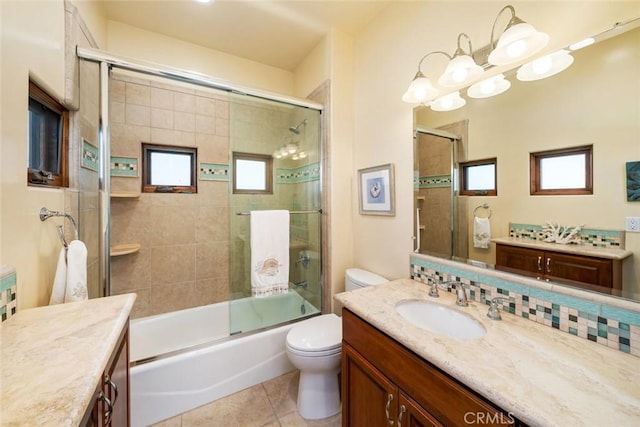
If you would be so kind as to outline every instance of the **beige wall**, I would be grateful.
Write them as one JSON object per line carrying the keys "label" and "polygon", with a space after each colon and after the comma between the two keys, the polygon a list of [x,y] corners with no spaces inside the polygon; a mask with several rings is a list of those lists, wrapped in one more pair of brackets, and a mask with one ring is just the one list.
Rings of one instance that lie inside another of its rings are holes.
{"label": "beige wall", "polygon": [[64,96],[64,40],[64,5],[62,1],[1,1],[0,6],[1,13],[0,36],[2,45],[0,51],[2,70],[0,82],[1,106],[0,120],[2,124],[1,134],[0,217],[0,266],[13,265],[17,271],[18,286],[17,297],[19,309],[47,304],[58,252],[61,248],[55,225],[60,220],[54,219],[42,224],[38,216],[40,208],[44,206],[56,210],[64,210],[64,192],[60,190],[29,188],[26,183],[27,148],[26,150],[28,90],[29,74],[33,76],[61,101]]}
{"label": "beige wall", "polygon": [[293,74],[287,71],[255,62],[155,33],[144,30],[114,21],[108,21],[108,37],[106,50],[111,53],[133,58],[157,63],[200,73],[220,79],[234,82],[235,84],[287,95],[294,95]]}
{"label": "beige wall", "polygon": [[[492,24],[498,11],[505,5],[501,2],[400,2],[385,9],[355,40],[355,141],[353,174],[356,169],[392,162],[396,167],[396,216],[391,219],[354,215],[354,262],[362,267],[371,269],[389,277],[407,277],[408,255],[412,248],[413,222],[413,148],[412,139],[413,117],[412,106],[402,102],[401,97],[416,72],[418,62],[423,55],[434,50],[454,51],[458,32],[467,32],[476,47],[488,44]],[[638,2],[513,2],[519,16],[551,36],[551,42],[544,52],[550,52],[588,35],[605,30],[616,22],[638,16]],[[434,80],[443,69],[444,64],[426,63],[423,71]],[[357,200],[353,200],[352,212],[357,212]],[[354,183],[352,190],[355,194],[357,189]]]}

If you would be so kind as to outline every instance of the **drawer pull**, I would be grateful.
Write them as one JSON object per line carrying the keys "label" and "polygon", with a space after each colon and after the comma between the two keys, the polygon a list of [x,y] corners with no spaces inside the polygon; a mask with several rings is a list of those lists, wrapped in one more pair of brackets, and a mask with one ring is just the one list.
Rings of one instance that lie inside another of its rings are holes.
{"label": "drawer pull", "polygon": [[398,427],[401,427],[402,418],[404,413],[406,412],[406,408],[405,405],[401,405],[400,410],[399,416],[398,419]]}
{"label": "drawer pull", "polygon": [[551,273],[551,258],[547,258],[546,261],[546,271],[547,273]]}
{"label": "drawer pull", "polygon": [[111,379],[109,375],[106,375],[105,380],[106,384],[108,384],[112,389],[114,391],[113,404],[114,405],[116,404],[118,397],[118,390],[117,386]]}
{"label": "drawer pull", "polygon": [[110,400],[105,396],[104,392],[100,392],[98,399],[99,400],[103,401],[107,408],[104,415],[105,419],[105,425],[107,426],[111,423],[111,419],[113,412],[113,406]]}
{"label": "drawer pull", "polygon": [[538,271],[542,272],[542,256],[538,256],[537,261],[537,265]]}
{"label": "drawer pull", "polygon": [[390,414],[390,409],[391,403],[393,399],[393,394],[389,393],[391,394],[388,394],[388,397],[385,409],[385,412],[387,419],[389,427],[394,425],[394,421],[391,419]]}

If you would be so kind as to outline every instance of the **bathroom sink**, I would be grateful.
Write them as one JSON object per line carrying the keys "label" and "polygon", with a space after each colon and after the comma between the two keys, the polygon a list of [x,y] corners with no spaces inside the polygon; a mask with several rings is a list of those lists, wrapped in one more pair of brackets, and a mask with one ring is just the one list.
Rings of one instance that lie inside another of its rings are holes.
{"label": "bathroom sink", "polygon": [[403,300],[396,304],[395,309],[400,315],[411,323],[419,327],[438,334],[454,338],[465,339],[472,339],[479,338],[485,335],[486,331],[482,324],[472,317],[457,310],[443,305],[423,300]]}

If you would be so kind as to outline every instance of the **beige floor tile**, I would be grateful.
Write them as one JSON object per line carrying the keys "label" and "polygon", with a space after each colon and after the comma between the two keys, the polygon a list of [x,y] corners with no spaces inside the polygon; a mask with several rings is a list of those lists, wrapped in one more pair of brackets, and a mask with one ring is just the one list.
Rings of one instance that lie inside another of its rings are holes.
{"label": "beige floor tile", "polygon": [[277,420],[266,393],[265,389],[260,384],[227,397],[195,409],[182,415],[182,427],[196,427],[200,426],[207,427],[259,427],[273,425],[277,425]]}
{"label": "beige floor tile", "polygon": [[153,425],[152,427],[181,427],[182,425],[182,417],[183,416],[179,415],[178,416],[162,421]]}
{"label": "beige floor tile", "polygon": [[340,427],[342,419],[341,417],[341,413],[329,418],[318,420],[306,420],[301,417],[296,411],[288,414],[279,418],[280,426],[283,427]]}
{"label": "beige floor tile", "polygon": [[299,371],[296,370],[263,383],[265,389],[269,400],[277,417],[280,417],[296,411],[297,407],[297,398],[299,378]]}

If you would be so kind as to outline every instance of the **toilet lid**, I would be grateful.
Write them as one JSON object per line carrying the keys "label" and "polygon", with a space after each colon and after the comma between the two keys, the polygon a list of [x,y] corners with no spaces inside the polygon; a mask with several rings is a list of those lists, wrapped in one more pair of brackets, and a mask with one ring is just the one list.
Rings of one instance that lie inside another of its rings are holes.
{"label": "toilet lid", "polygon": [[326,314],[303,321],[297,324],[291,329],[287,335],[287,345],[294,349],[311,352],[314,351],[322,351],[333,348],[340,347],[342,339],[342,327],[340,317],[334,314]]}

